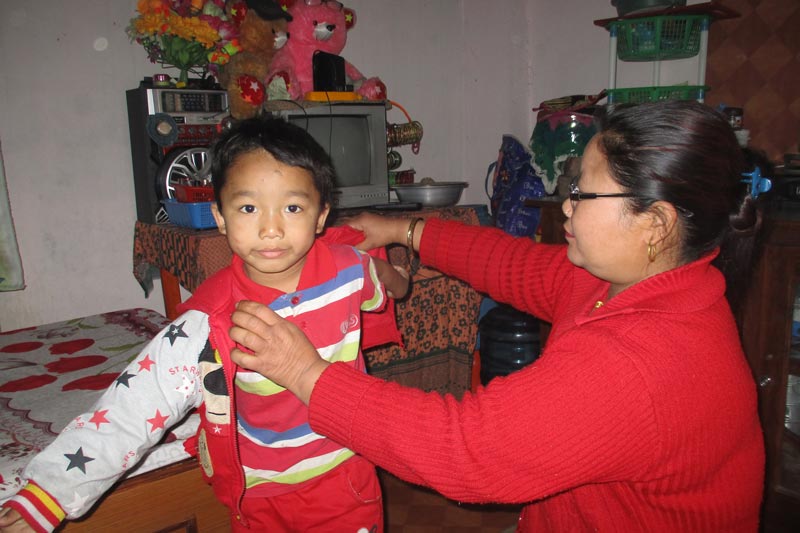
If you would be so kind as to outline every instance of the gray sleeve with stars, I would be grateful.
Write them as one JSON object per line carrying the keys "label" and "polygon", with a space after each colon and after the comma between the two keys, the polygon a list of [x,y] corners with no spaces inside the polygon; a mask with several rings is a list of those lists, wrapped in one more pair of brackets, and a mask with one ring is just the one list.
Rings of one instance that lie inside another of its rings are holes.
{"label": "gray sleeve with stars", "polygon": [[199,369],[199,356],[209,338],[208,316],[198,311],[188,311],[179,317],[157,335],[124,370],[90,410],[73,419],[51,445],[35,456],[25,469],[24,477],[35,482],[57,500],[70,519],[83,515],[105,491],[140,460],[143,454],[156,444],[169,429],[202,402],[201,379]]}

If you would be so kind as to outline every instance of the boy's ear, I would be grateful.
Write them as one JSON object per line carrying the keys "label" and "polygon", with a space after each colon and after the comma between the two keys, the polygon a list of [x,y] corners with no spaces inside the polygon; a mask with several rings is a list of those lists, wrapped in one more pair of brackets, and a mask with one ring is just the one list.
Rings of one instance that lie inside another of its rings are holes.
{"label": "boy's ear", "polygon": [[325,227],[325,223],[330,212],[330,204],[325,204],[324,208],[321,211],[318,217],[316,228],[316,234],[321,234]]}
{"label": "boy's ear", "polygon": [[220,233],[224,235],[226,234],[225,221],[223,217],[219,211],[217,203],[213,202],[211,205],[211,211],[214,218],[217,224],[218,229]]}

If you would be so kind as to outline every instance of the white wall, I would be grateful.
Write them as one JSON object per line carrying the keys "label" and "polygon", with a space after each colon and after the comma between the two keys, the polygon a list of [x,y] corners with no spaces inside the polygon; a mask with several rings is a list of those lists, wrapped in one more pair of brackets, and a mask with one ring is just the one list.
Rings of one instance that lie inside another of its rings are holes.
{"label": "white wall", "polygon": [[[132,274],[132,246],[135,206],[124,90],[136,87],[143,77],[161,71],[147,61],[143,48],[129,42],[124,30],[134,13],[136,1],[74,0],[31,0],[27,2],[0,2],[0,44],[5,64],[0,79],[0,139],[3,145],[9,192],[28,287],[21,291],[0,294],[0,329],[6,330],[135,306],[163,310],[158,281],[154,294],[147,299]],[[527,141],[536,117],[531,108],[544,100],[568,94],[595,93],[606,86],[608,67],[608,35],[592,21],[616,14],[610,2],[601,0],[504,0],[494,3],[476,0],[348,0],[359,16],[343,55],[367,75],[379,75],[387,85],[389,96],[423,124],[425,133],[418,156],[403,146],[404,168],[414,166],[418,177],[470,181],[461,203],[486,203],[483,187],[486,166],[496,155],[502,133],[511,133]],[[391,110],[389,121],[404,122],[406,117],[398,110]]]}

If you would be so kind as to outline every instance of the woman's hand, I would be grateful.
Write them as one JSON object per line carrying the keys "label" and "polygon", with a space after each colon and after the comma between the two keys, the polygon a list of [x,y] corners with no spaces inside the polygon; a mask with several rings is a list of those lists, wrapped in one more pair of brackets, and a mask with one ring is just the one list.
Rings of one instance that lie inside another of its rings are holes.
{"label": "woman's hand", "polygon": [[319,356],[318,352],[305,335],[297,326],[279,316],[265,305],[250,301],[240,301],[232,317],[234,326],[230,329],[230,338],[239,345],[231,353],[232,360],[238,365],[246,369],[257,372],[294,393],[302,401],[308,405],[316,381],[329,364]]}
{"label": "woman's hand", "polygon": [[0,508],[0,532],[5,533],[32,533],[36,530],[30,526],[22,517],[19,512],[9,507],[4,508]]}
{"label": "woman's hand", "polygon": [[395,243],[405,245],[407,242],[407,232],[411,220],[406,218],[389,217],[368,213],[362,213],[354,217],[345,219],[342,221],[352,227],[365,233],[365,240],[358,244],[357,248],[365,251]]}

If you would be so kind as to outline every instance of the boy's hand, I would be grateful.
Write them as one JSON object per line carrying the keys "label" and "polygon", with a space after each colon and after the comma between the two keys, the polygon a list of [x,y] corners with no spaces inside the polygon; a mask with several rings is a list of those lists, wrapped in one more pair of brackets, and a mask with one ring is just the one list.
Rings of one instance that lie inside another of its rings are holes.
{"label": "boy's hand", "polygon": [[410,280],[409,274],[404,268],[391,264],[387,261],[373,256],[371,259],[375,267],[378,278],[385,288],[387,296],[396,299],[402,299],[408,292]]}
{"label": "boy's hand", "polygon": [[400,276],[393,276],[394,280],[393,280],[391,289],[388,284],[385,284],[387,290],[387,294],[390,298],[397,299],[403,299],[408,293],[410,282],[410,275],[406,269],[397,265],[392,265],[393,268]]}
{"label": "boy's hand", "polygon": [[22,517],[16,510],[7,507],[0,509],[0,532],[5,533],[34,533],[35,531]]}

